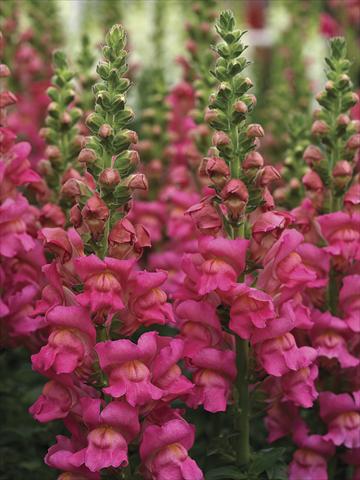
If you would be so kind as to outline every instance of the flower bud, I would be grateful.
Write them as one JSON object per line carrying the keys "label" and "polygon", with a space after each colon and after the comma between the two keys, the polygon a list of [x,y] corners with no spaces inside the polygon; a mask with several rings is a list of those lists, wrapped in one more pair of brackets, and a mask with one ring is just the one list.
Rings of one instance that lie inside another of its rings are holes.
{"label": "flower bud", "polygon": [[264,164],[264,160],[261,154],[254,150],[247,154],[242,165],[243,169],[247,170],[250,169],[256,169],[261,168]]}
{"label": "flower bud", "polygon": [[101,172],[99,177],[99,181],[102,186],[107,187],[113,187],[117,185],[120,181],[120,176],[119,171],[113,168],[107,168]]}
{"label": "flower bud", "polygon": [[257,178],[257,184],[263,187],[268,185],[272,182],[281,178],[280,174],[276,168],[272,166],[265,166],[259,171],[259,175]]}
{"label": "flower bud", "polygon": [[325,84],[325,90],[329,92],[332,92],[334,89],[334,82],[330,80],[328,80]]}
{"label": "flower bud", "polygon": [[360,213],[360,184],[358,183],[353,185],[352,185],[346,193],[344,197],[344,205],[346,209],[349,213]]}
{"label": "flower bud", "polygon": [[346,74],[341,74],[339,78],[339,84],[342,88],[343,87],[350,85],[350,77]]}
{"label": "flower bud", "polygon": [[56,160],[60,158],[61,154],[61,152],[59,148],[55,145],[50,145],[46,147],[45,152],[45,156],[50,160]]}
{"label": "flower bud", "polygon": [[185,213],[189,215],[199,231],[205,235],[216,235],[222,227],[222,223],[220,218],[216,210],[209,201],[212,199],[209,199],[193,206]]}
{"label": "flower bud", "polygon": [[11,105],[17,102],[17,98],[13,93],[9,91],[5,91],[0,93],[0,107],[1,109]]}
{"label": "flower bud", "polygon": [[140,173],[136,173],[132,175],[131,175],[125,179],[124,184],[124,185],[133,190],[137,189],[138,190],[147,190],[148,188],[148,183],[145,175]]}
{"label": "flower bud", "polygon": [[113,130],[111,126],[108,124],[102,124],[99,129],[98,132],[99,136],[103,138],[107,138],[113,134]]}
{"label": "flower bud", "polygon": [[346,147],[351,150],[356,150],[360,148],[360,134],[358,133],[353,135],[347,140]]}
{"label": "flower bud", "polygon": [[204,118],[206,123],[210,123],[218,118],[218,111],[214,109],[208,109],[210,108],[206,109]]}
{"label": "flower bud", "polygon": [[317,146],[313,145],[309,145],[305,150],[303,154],[303,158],[308,165],[311,166],[315,163],[315,164],[319,162],[324,159],[324,156],[321,150]]}
{"label": "flower bud", "polygon": [[236,112],[244,114],[247,113],[248,109],[247,104],[242,101],[238,100],[233,104],[233,108]]}
{"label": "flower bud", "polygon": [[311,170],[304,175],[302,181],[306,188],[311,191],[322,191],[324,187],[323,183],[320,177],[315,171]]}
{"label": "flower bud", "polygon": [[230,142],[230,137],[224,132],[220,131],[216,131],[213,135],[212,140],[212,144],[215,146],[221,146],[228,145]]}
{"label": "flower bud", "polygon": [[61,195],[70,199],[75,200],[79,197],[89,194],[89,190],[86,184],[82,181],[78,179],[74,178],[69,178],[71,179],[66,180],[64,184],[62,185],[61,190]]}
{"label": "flower bud", "polygon": [[72,225],[76,228],[79,228],[82,224],[82,218],[81,211],[79,205],[75,204],[70,210],[70,221]]}
{"label": "flower bud", "polygon": [[67,126],[71,124],[72,119],[69,113],[67,112],[63,112],[63,113],[60,120],[62,124]]}
{"label": "flower bud", "polygon": [[342,126],[346,127],[350,122],[351,121],[348,115],[344,114],[340,114],[337,118],[337,124],[338,126]]}
{"label": "flower bud", "polygon": [[88,199],[84,207],[81,212],[82,216],[84,222],[88,228],[94,239],[98,239],[103,232],[105,224],[109,216],[109,210],[106,204],[100,197],[98,193],[95,193]]}
{"label": "flower bud", "polygon": [[11,73],[10,70],[6,64],[0,64],[0,78],[2,78],[9,77]]}
{"label": "flower bud", "polygon": [[218,157],[208,157],[206,162],[205,171],[206,173],[214,184],[216,186],[221,189],[225,184],[227,179],[230,175],[230,171],[228,166],[224,160]]}
{"label": "flower bud", "polygon": [[43,176],[49,176],[53,174],[53,168],[50,161],[46,159],[41,159],[37,164],[37,171]]}
{"label": "flower bud", "polygon": [[95,150],[88,148],[83,148],[80,152],[78,156],[78,160],[79,162],[87,165],[88,164],[92,164],[96,162],[97,156]]}
{"label": "flower bud", "polygon": [[352,177],[352,170],[353,170],[351,165],[348,161],[344,160],[339,160],[335,165],[332,172],[333,177],[335,186],[340,189],[344,189]]}
{"label": "flower bud", "polygon": [[263,137],[265,134],[264,130],[261,125],[257,124],[249,124],[247,128],[246,135],[250,138],[259,137]]}
{"label": "flower bud", "polygon": [[311,133],[314,135],[322,136],[328,133],[329,131],[329,127],[324,120],[317,120],[312,124]]}
{"label": "flower bud", "polygon": [[249,196],[247,188],[245,184],[241,180],[237,179],[231,179],[224,187],[220,194],[223,199],[229,213],[230,218],[234,220],[238,220],[241,216],[245,209]]}

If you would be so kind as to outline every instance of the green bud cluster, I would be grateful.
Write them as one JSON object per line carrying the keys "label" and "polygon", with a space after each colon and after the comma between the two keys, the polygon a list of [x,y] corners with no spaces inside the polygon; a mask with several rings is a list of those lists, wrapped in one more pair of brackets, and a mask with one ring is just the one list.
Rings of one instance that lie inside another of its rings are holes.
{"label": "green bud cluster", "polygon": [[209,75],[209,71],[212,70],[215,61],[214,54],[208,47],[215,42],[215,33],[212,26],[216,15],[215,10],[216,4],[215,0],[201,0],[193,3],[192,8],[193,14],[186,26],[188,36],[187,49],[190,59],[190,66],[189,75],[194,84],[197,93],[199,113],[201,116],[200,121],[202,120],[203,112],[207,105],[208,98],[215,85],[215,80],[213,76]]}
{"label": "green bud cluster", "polygon": [[[86,147],[80,152],[79,161],[83,163],[98,183],[99,194],[101,199],[108,207],[110,211],[118,216],[122,215],[120,207],[124,210],[131,197],[132,190],[136,188],[146,188],[146,180],[138,175],[132,175],[135,171],[139,160],[138,153],[131,149],[131,145],[137,143],[137,134],[128,128],[134,117],[134,113],[132,109],[126,106],[126,93],[130,86],[130,81],[125,76],[127,69],[126,35],[122,25],[114,25],[106,36],[106,41],[102,50],[104,61],[100,61],[96,70],[102,80],[94,85],[95,107],[94,112],[87,117],[86,124],[92,135],[87,138]],[[111,220],[115,220],[115,216]]]}
{"label": "green bud cluster", "polygon": [[248,93],[252,86],[252,81],[243,75],[243,71],[250,63],[242,56],[247,47],[240,41],[245,33],[235,28],[235,20],[232,11],[226,11],[221,13],[220,17],[215,26],[217,32],[222,39],[213,49],[219,55],[212,73],[216,80],[218,85],[216,92],[211,95],[209,107],[205,115],[205,120],[216,130],[222,134],[221,142],[214,141],[216,133],[212,140],[222,158],[228,164],[232,178],[242,180],[248,189],[249,197],[246,208],[246,213],[250,212],[259,206],[262,201],[262,190],[255,184],[260,173],[260,168],[243,169],[242,165],[247,155],[257,147],[258,138],[265,134],[260,124],[249,124],[249,114],[253,109],[257,101],[253,94]]}
{"label": "green bud cluster", "polygon": [[[329,57],[325,59],[328,67],[326,72],[327,80],[324,90],[317,95],[316,99],[322,108],[315,111],[311,132],[314,142],[322,153],[318,160],[310,162],[311,167],[319,176],[324,186],[327,190],[323,206],[323,211],[332,211],[341,207],[341,199],[352,181],[354,173],[354,161],[355,153],[359,147],[360,135],[360,129],[359,122],[350,119],[349,110],[360,100],[354,90],[349,74],[351,63],[346,57],[346,43],[344,38],[336,37],[331,40]],[[306,160],[306,150],[303,156]]]}
{"label": "green bud cluster", "polygon": [[53,56],[54,75],[52,79],[52,85],[48,88],[47,93],[51,100],[45,122],[46,127],[41,132],[48,145],[45,152],[47,160],[41,161],[41,166],[47,179],[49,187],[57,192],[61,188],[62,176],[67,169],[72,166],[81,148],[81,138],[78,134],[78,122],[82,115],[82,111],[78,108],[74,106],[75,92],[73,83],[74,75],[69,68],[65,54],[60,51],[56,51]]}

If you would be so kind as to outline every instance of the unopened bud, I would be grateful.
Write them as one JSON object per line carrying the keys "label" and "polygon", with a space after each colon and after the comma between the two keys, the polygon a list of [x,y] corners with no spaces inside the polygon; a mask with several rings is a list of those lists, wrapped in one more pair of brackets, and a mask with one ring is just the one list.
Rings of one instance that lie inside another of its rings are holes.
{"label": "unopened bud", "polygon": [[120,175],[118,171],[118,170],[111,168],[107,168],[101,172],[99,178],[100,183],[102,186],[109,187],[113,187],[117,185],[120,181]]}
{"label": "unopened bud", "polygon": [[76,228],[78,228],[81,226],[82,222],[82,217],[80,208],[76,203],[70,210],[70,221],[72,225]]}
{"label": "unopened bud", "polygon": [[9,91],[5,91],[5,92],[0,93],[0,108],[4,108],[13,104],[17,102],[17,98],[13,93]]}
{"label": "unopened bud", "polygon": [[71,119],[72,121],[70,114],[68,112],[64,112],[61,117],[61,123],[64,125],[70,125],[71,123]]}
{"label": "unopened bud", "polygon": [[281,178],[280,174],[276,168],[272,166],[266,166],[261,169],[261,170],[258,177],[257,183],[262,187],[269,185],[272,182]]}
{"label": "unopened bud", "polygon": [[345,188],[352,177],[352,168],[351,164],[347,161],[345,160],[341,160],[336,163],[333,169],[332,173],[334,181],[335,186],[338,188],[343,189]]}
{"label": "unopened bud", "polygon": [[321,120],[316,120],[312,125],[311,132],[314,136],[315,135],[321,136],[327,134],[329,131],[329,127],[325,121]]}
{"label": "unopened bud", "polygon": [[350,83],[350,77],[346,74],[342,74],[339,78],[339,83],[341,87],[348,86]]}
{"label": "unopened bud", "polygon": [[262,137],[266,134],[265,133],[263,127],[259,124],[249,124],[247,128],[246,135],[251,138]]}
{"label": "unopened bud", "polygon": [[350,122],[351,121],[348,115],[344,114],[340,114],[337,118],[337,124],[338,126],[342,126],[346,127]]}
{"label": "unopened bud", "polygon": [[125,185],[129,188],[133,190],[137,189],[138,190],[147,190],[148,188],[148,183],[145,175],[143,174],[137,173],[132,175],[131,175],[125,179]]}
{"label": "unopened bud", "polygon": [[61,154],[60,148],[55,145],[50,145],[46,147],[45,152],[45,156],[50,160],[55,160],[60,158]]}
{"label": "unopened bud", "polygon": [[313,145],[309,145],[305,150],[303,154],[303,158],[308,165],[311,166],[315,163],[317,163],[324,159],[324,156],[321,150],[317,146]]}
{"label": "unopened bud", "polygon": [[236,112],[244,114],[247,113],[248,109],[247,105],[242,101],[239,100],[234,103],[233,107]]}
{"label": "unopened bud", "polygon": [[256,169],[261,168],[264,164],[264,160],[261,154],[256,151],[251,151],[251,152],[247,154],[242,165],[243,169],[247,170],[250,169]]}
{"label": "unopened bud", "polygon": [[48,176],[52,175],[53,171],[53,169],[50,161],[46,159],[41,159],[37,164],[37,171],[43,176]]}
{"label": "unopened bud", "polygon": [[330,92],[334,90],[334,82],[330,80],[325,83],[325,91],[326,89],[329,93]]}
{"label": "unopened bud", "polygon": [[98,132],[99,136],[103,138],[107,138],[113,134],[113,130],[111,126],[108,124],[102,124],[99,129]]}
{"label": "unopened bud", "polygon": [[6,64],[0,64],[0,78],[2,78],[9,77],[11,73],[10,70]]}
{"label": "unopened bud", "polygon": [[83,148],[80,152],[78,156],[78,160],[79,162],[87,165],[88,164],[92,164],[96,162],[97,156],[95,150],[88,148]]}
{"label": "unopened bud", "polygon": [[347,140],[346,147],[351,150],[356,150],[360,148],[360,134],[358,133],[353,135]]}
{"label": "unopened bud", "polygon": [[317,173],[312,170],[311,170],[303,176],[303,180],[302,178],[303,183],[308,190],[315,191],[319,191],[323,190],[323,183],[320,177]]}
{"label": "unopened bud", "polygon": [[245,208],[248,201],[249,196],[247,188],[245,184],[241,180],[237,179],[231,179],[225,186],[221,192],[221,197],[222,197],[229,212],[230,217],[234,220],[238,220],[242,214]]}
{"label": "unopened bud", "polygon": [[225,184],[227,179],[230,175],[230,171],[228,166],[224,160],[218,157],[208,157],[205,167],[205,172],[216,186],[219,188],[223,188]]}
{"label": "unopened bud", "polygon": [[217,110],[213,109],[206,109],[204,118],[207,123],[210,123],[218,118],[218,114]]}
{"label": "unopened bud", "polygon": [[213,136],[212,139],[212,144],[215,146],[221,146],[228,145],[230,142],[230,138],[225,132],[221,131],[216,131]]}

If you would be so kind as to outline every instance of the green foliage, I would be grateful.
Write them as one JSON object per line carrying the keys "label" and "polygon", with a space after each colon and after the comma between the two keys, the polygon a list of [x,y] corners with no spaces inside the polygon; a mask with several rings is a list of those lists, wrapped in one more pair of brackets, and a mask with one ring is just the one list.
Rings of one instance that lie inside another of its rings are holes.
{"label": "green foliage", "polygon": [[60,422],[48,424],[39,424],[28,414],[28,407],[38,398],[45,380],[38,374],[32,371],[28,353],[21,349],[2,351],[0,355],[0,372],[1,378],[0,391],[1,413],[0,436],[0,480],[22,480],[23,478],[49,480],[55,479],[58,475],[44,464],[43,459],[49,446],[53,443],[56,434],[63,433]]}
{"label": "green foliage", "polygon": [[345,38],[335,36],[330,43],[330,53],[326,61],[327,67],[326,74],[327,80],[324,90],[317,95],[316,99],[322,108],[315,112],[315,120],[312,127],[312,138],[323,153],[323,159],[312,163],[312,168],[320,177],[327,190],[327,194],[321,209],[325,212],[333,211],[341,208],[342,198],[352,180],[352,174],[346,173],[342,176],[337,174],[335,169],[339,166],[339,162],[347,161],[350,169],[354,167],[354,148],[348,143],[350,138],[358,132],[355,123],[350,120],[349,111],[357,102],[357,96],[353,91],[353,85],[349,76],[351,63],[347,58]]}
{"label": "green foliage", "polygon": [[78,122],[82,115],[82,111],[74,106],[75,92],[73,85],[73,81],[74,75],[69,68],[66,56],[63,51],[55,51],[53,57],[54,75],[52,79],[52,85],[47,91],[48,95],[52,101],[49,105],[47,117],[45,121],[46,128],[41,131],[48,144],[47,155],[50,164],[46,169],[48,186],[58,193],[61,186],[61,178],[67,168],[73,165],[76,158],[80,150],[80,146],[78,140]]}

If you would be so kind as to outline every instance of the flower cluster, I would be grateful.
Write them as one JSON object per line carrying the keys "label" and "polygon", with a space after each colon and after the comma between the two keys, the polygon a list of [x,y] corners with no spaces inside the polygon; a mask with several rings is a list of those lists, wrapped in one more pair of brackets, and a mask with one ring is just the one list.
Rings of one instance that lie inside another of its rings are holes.
{"label": "flower cluster", "polygon": [[[7,88],[1,92],[0,146],[0,327],[2,344],[7,347],[25,346],[30,352],[33,372],[44,380],[40,394],[28,410],[34,419],[43,424],[59,420],[63,427],[45,456],[46,465],[59,471],[59,480],[112,478],[162,480],[202,480],[206,478],[288,478],[292,480],[330,480],[359,477],[360,425],[360,303],[360,255],[359,100],[351,81],[345,40],[337,37],[330,40],[325,89],[316,98],[321,108],[314,111],[312,124],[304,101],[302,117],[289,124],[291,142],[280,137],[275,162],[265,132],[256,111],[257,98],[252,92],[253,81],[244,73],[249,63],[245,55],[244,32],[237,28],[232,11],[222,11],[212,30],[215,2],[195,2],[186,29],[188,59],[181,59],[183,77],[168,91],[163,61],[165,14],[160,1],[153,7],[158,24],[151,39],[158,54],[155,64],[142,75],[139,99],[141,125],[134,123],[135,114],[126,101],[130,86],[126,32],[118,23],[107,32],[91,96],[93,55],[90,36],[84,37],[79,59],[80,75],[74,74],[63,52],[56,51],[45,72],[53,74],[46,101],[47,115],[40,131],[43,143],[30,163],[31,145],[17,141],[11,121],[19,115],[11,109],[18,99]],[[293,50],[294,71],[288,83],[301,98],[306,76]],[[294,5],[293,20],[303,19],[307,6]],[[8,66],[0,64],[1,81],[11,77]],[[301,27],[296,24],[290,43],[295,44]],[[51,6],[34,16],[42,23]],[[276,134],[275,117],[264,123]]]}

